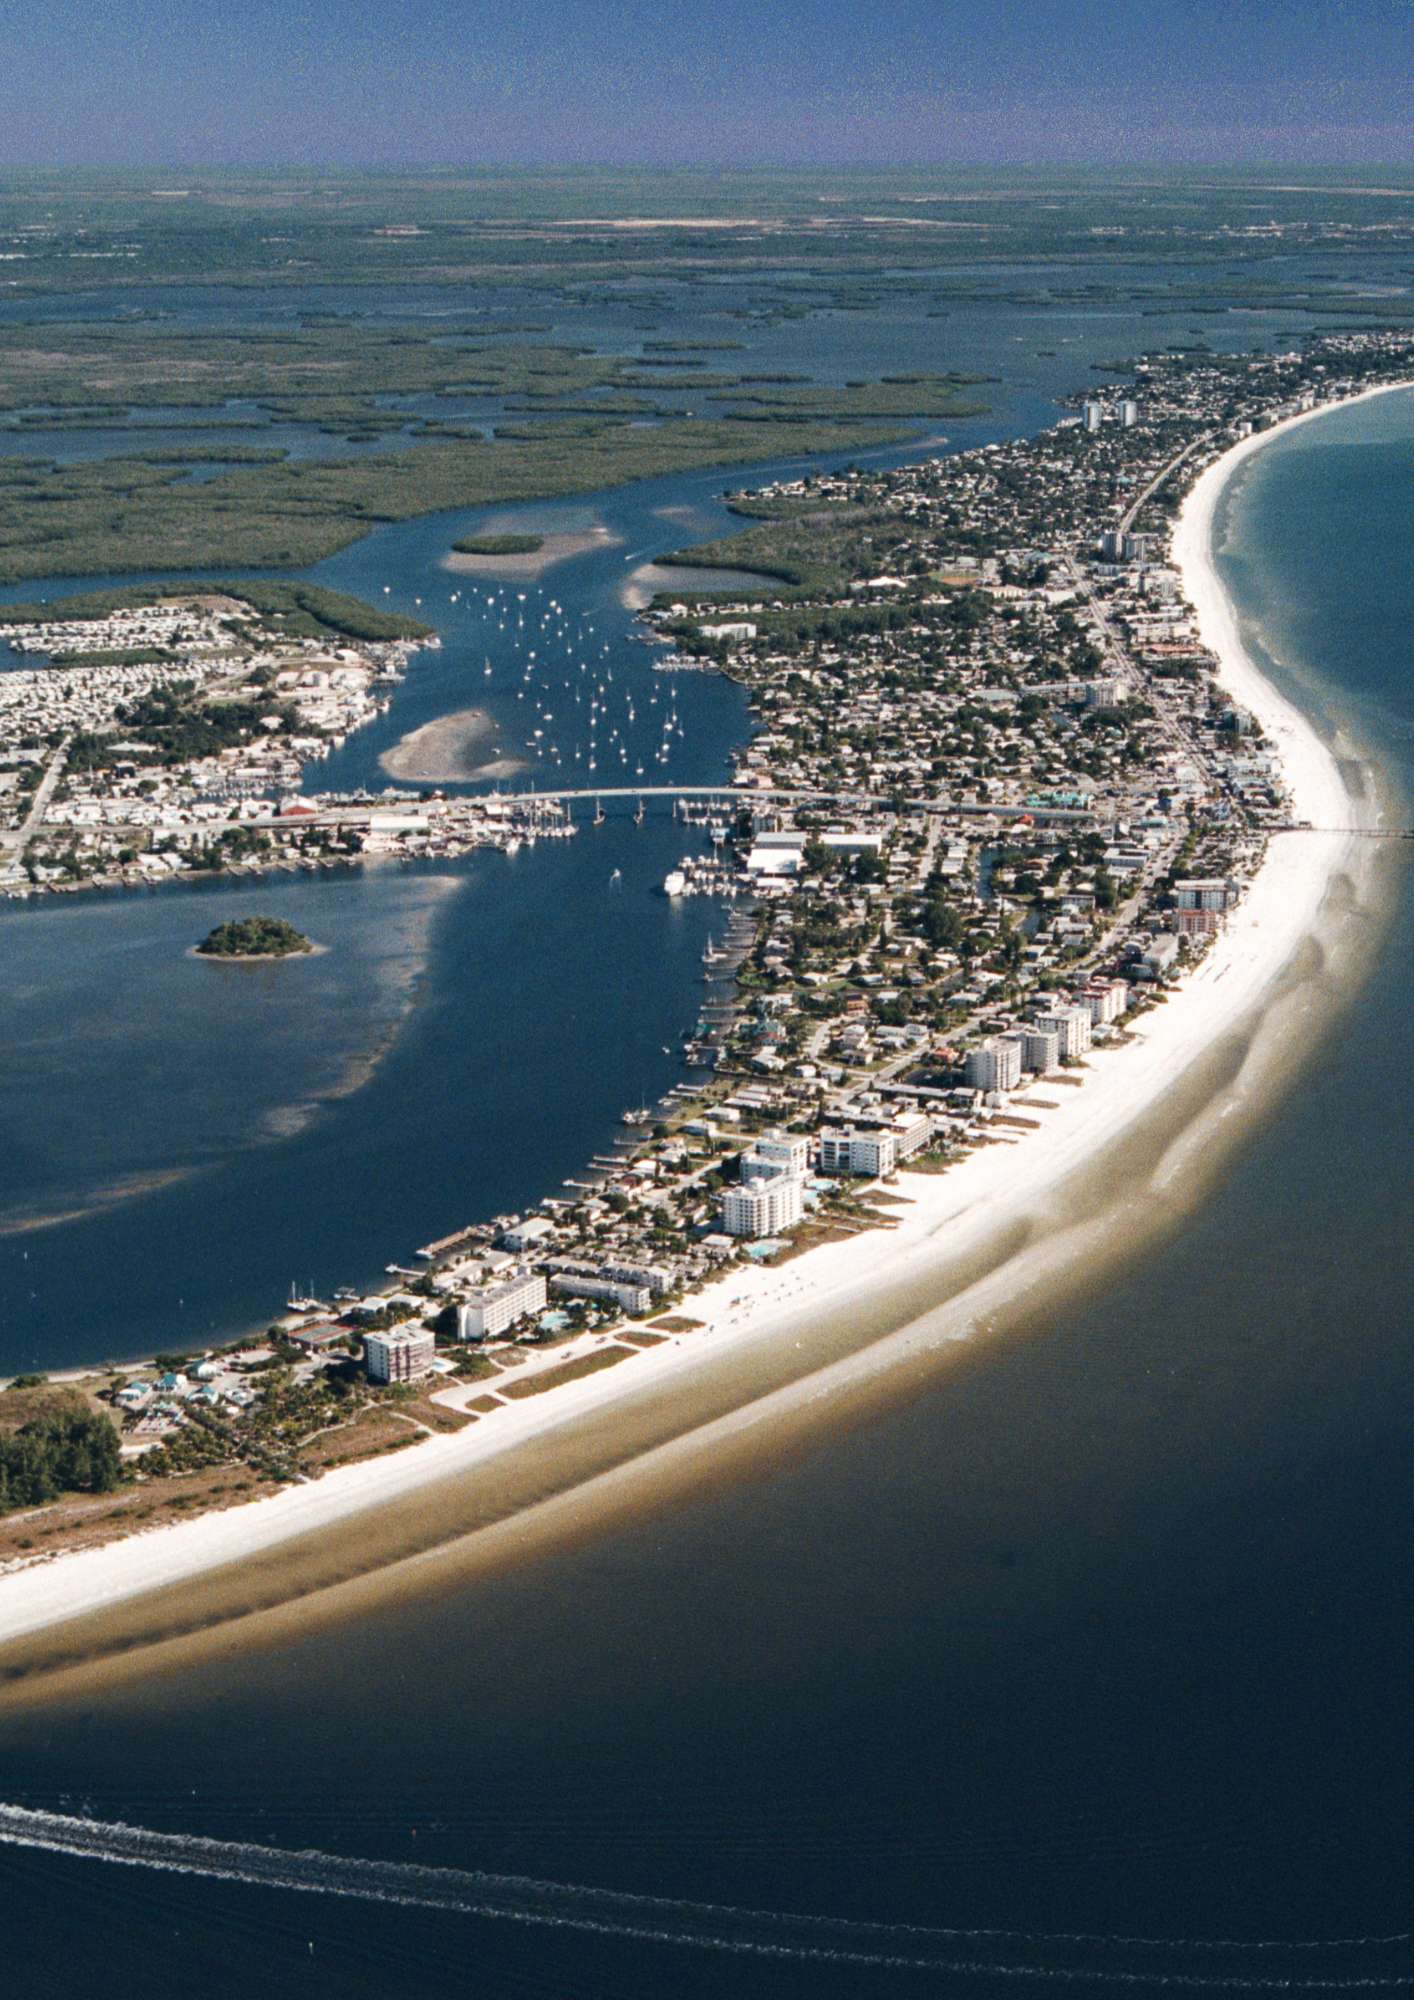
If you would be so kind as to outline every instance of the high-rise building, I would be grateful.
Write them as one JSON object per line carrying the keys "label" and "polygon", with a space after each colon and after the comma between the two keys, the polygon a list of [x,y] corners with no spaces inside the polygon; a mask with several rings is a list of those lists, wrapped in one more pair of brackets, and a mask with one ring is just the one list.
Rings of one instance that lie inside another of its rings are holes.
{"label": "high-rise building", "polygon": [[1237,900],[1236,884],[1227,879],[1179,880],[1174,887],[1175,900],[1178,910],[1209,910],[1221,912],[1231,908]]}
{"label": "high-rise building", "polygon": [[1091,1013],[1088,1006],[1073,1006],[1048,1012],[1037,1017],[1035,1025],[1039,1031],[1055,1033],[1059,1037],[1061,1059],[1075,1059],[1086,1053],[1091,1047],[1092,1031]]}
{"label": "high-rise building", "polygon": [[965,1068],[966,1081],[971,1086],[987,1092],[997,1092],[1015,1089],[1020,1084],[1024,1055],[1023,1039],[1018,1036],[989,1037],[968,1053]]}
{"label": "high-rise building", "polygon": [[780,1173],[772,1177],[754,1180],[725,1190],[722,1199],[722,1222],[727,1234],[743,1238],[760,1239],[775,1235],[799,1222],[803,1213],[804,1182],[800,1176]]}
{"label": "high-rise building", "polygon": [[405,1383],[422,1379],[430,1372],[435,1355],[435,1336],[430,1329],[417,1325],[412,1328],[397,1328],[383,1332],[370,1332],[364,1335],[364,1363],[369,1380],[378,1383]]}
{"label": "high-rise building", "polygon": [[1027,1031],[1024,1037],[1024,1062],[1025,1068],[1039,1075],[1046,1075],[1058,1067],[1061,1059],[1061,1046],[1060,1037],[1055,1031],[1038,1028],[1034,1028]]}

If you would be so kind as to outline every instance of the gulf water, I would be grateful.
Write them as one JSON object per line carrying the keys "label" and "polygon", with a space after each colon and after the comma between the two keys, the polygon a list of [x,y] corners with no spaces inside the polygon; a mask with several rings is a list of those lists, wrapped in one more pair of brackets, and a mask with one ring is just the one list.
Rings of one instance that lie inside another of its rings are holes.
{"label": "gulf water", "polygon": [[[487,1582],[411,1595],[352,1621],[113,1689],[13,1713],[0,1723],[0,1796],[183,1833],[436,1868],[477,1869],[768,1913],[752,1936],[769,1953],[776,1911],[957,1931],[950,1970],[758,1955],[169,1874],[0,1848],[8,1983],[25,1995],[81,1991],[330,1994],[836,1995],[997,1991],[1061,1966],[1096,1993],[1132,1966],[1225,1989],[1409,1975],[1406,1945],[1336,1944],[1408,1931],[1411,1611],[1409,1411],[1414,1375],[1409,1154],[1414,1038],[1408,978],[1414,918],[1406,877],[1373,974],[1290,1098],[1173,1241],[1126,1274],[882,1414],[874,1412],[720,1490],[701,1490]],[[1414,396],[1320,419],[1259,457],[1225,515],[1223,570],[1278,671],[1307,702],[1340,714],[1406,789],[1411,781]],[[330,1100],[301,1132],[247,1147],[253,1186],[366,1091],[387,1089],[425,1007],[446,1064],[467,1034],[395,953],[349,1056],[397,1028],[364,1090]],[[478,957],[475,883],[507,863],[491,855],[469,863],[470,890],[430,890],[419,874],[375,878],[387,923],[437,942],[459,922],[468,977]],[[589,833],[530,860],[610,899]],[[627,826],[613,866],[658,865]],[[315,1166],[335,1186],[345,1147]],[[907,1956],[900,1927],[874,1957]],[[337,979],[333,954],[299,971]],[[90,906],[38,922],[91,922]],[[572,980],[573,958],[534,976]],[[221,987],[200,1004],[243,1007]]]}

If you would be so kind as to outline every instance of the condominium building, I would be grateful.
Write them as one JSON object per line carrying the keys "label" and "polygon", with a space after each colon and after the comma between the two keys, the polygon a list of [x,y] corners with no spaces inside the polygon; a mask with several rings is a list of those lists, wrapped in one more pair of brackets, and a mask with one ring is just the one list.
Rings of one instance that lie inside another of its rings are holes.
{"label": "condominium building", "polygon": [[1207,910],[1222,912],[1232,907],[1237,900],[1237,887],[1233,881],[1222,879],[1178,881],[1173,888],[1178,910]]}
{"label": "condominium building", "polygon": [[1032,1028],[1025,1032],[1023,1058],[1024,1068],[1038,1075],[1046,1075],[1058,1068],[1061,1060],[1061,1038],[1055,1031],[1039,1028]]}
{"label": "condominium building", "polygon": [[927,1146],[933,1138],[933,1122],[929,1113],[902,1113],[892,1121],[891,1130],[895,1140],[897,1160],[901,1162]]}
{"label": "condominium building", "polygon": [[898,1141],[895,1133],[888,1130],[866,1130],[826,1127],[821,1131],[819,1163],[822,1173],[858,1175],[876,1178],[894,1171],[898,1157]]}
{"label": "condominium building", "polygon": [[497,1283],[473,1292],[458,1310],[458,1337],[464,1341],[499,1337],[522,1318],[545,1307],[548,1297],[545,1277],[519,1270]]}
{"label": "condominium building", "polygon": [[758,1239],[775,1235],[799,1223],[803,1213],[804,1182],[800,1176],[781,1173],[771,1178],[753,1180],[725,1190],[722,1199],[722,1223],[726,1234],[743,1238]]}
{"label": "condominium building", "polygon": [[609,1277],[563,1272],[550,1276],[550,1288],[556,1295],[582,1298],[616,1304],[624,1313],[639,1314],[649,1311],[654,1296],[648,1286],[619,1282]]}
{"label": "condominium building", "polygon": [[621,1261],[612,1261],[599,1266],[599,1275],[622,1284],[646,1287],[652,1294],[659,1295],[672,1291],[677,1276],[670,1268],[653,1264]]}
{"label": "condominium building", "polygon": [[741,1161],[741,1179],[746,1182],[768,1179],[782,1173],[803,1177],[808,1169],[809,1141],[806,1136],[777,1130],[760,1136]]}
{"label": "condominium building", "polygon": [[1092,1037],[1092,1022],[1089,1007],[1077,1005],[1038,1015],[1034,1025],[1039,1031],[1056,1033],[1060,1042],[1061,1060],[1078,1058],[1090,1050]]}
{"label": "condominium building", "polygon": [[1022,1038],[1013,1036],[988,1038],[968,1053],[965,1068],[966,1081],[970,1086],[988,1092],[1008,1091],[1017,1088],[1021,1079],[1024,1052]]}
{"label": "condominium building", "polygon": [[368,1380],[378,1383],[405,1383],[422,1379],[431,1371],[435,1355],[435,1336],[430,1329],[419,1326],[411,1328],[398,1328],[383,1332],[370,1332],[364,1335],[364,1361]]}
{"label": "condominium building", "polygon": [[1128,983],[1122,980],[1096,980],[1088,984],[1078,996],[1078,1002],[1089,1010],[1092,1025],[1113,1023],[1128,1010],[1130,989]]}

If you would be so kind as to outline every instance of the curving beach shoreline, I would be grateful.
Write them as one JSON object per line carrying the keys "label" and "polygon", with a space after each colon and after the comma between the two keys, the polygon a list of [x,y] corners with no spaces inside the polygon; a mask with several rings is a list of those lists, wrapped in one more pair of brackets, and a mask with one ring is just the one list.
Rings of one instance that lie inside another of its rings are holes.
{"label": "curving beach shoreline", "polygon": [[[1283,431],[1323,413],[1318,409],[1245,439],[1207,468],[1186,498],[1172,547],[1205,642],[1218,654],[1223,685],[1256,716],[1280,755],[1297,817],[1324,831],[1280,835],[1206,960],[1162,1006],[1143,1017],[1128,1049],[1092,1052],[1083,1089],[1070,1091],[1023,1142],[986,1147],[940,1176],[900,1174],[898,1227],[825,1247],[783,1267],[733,1273],[694,1297],[689,1308],[707,1329],[673,1338],[622,1369],[578,1381],[541,1403],[507,1408],[475,1427],[230,1510],[0,1577],[0,1645],[276,1549],[501,1459],[521,1445],[760,1349],[807,1337],[822,1318],[865,1313],[886,1293],[913,1301],[904,1324],[916,1343],[963,1337],[1044,1264],[1078,1257],[1069,1198],[1083,1171],[1142,1124],[1224,1036],[1269,1007],[1303,948],[1316,933],[1332,886],[1362,866],[1356,815],[1375,808],[1351,797],[1331,749],[1248,657],[1214,563],[1210,539],[1221,494],[1242,463]],[[950,1276],[980,1259],[1021,1216],[1042,1227],[1042,1240],[946,1296]],[[844,1359],[816,1372],[811,1390],[823,1394],[833,1371],[857,1367]],[[946,1302],[919,1316],[917,1300],[930,1289]],[[741,1415],[759,1424],[773,1399]]]}

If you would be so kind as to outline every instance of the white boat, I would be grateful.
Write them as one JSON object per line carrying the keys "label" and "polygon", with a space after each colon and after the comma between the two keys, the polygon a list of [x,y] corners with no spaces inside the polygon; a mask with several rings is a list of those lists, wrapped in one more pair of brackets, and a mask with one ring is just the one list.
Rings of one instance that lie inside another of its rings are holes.
{"label": "white boat", "polygon": [[685,892],[687,886],[686,875],[679,869],[673,869],[666,876],[662,885],[665,894],[671,898],[681,897]]}

